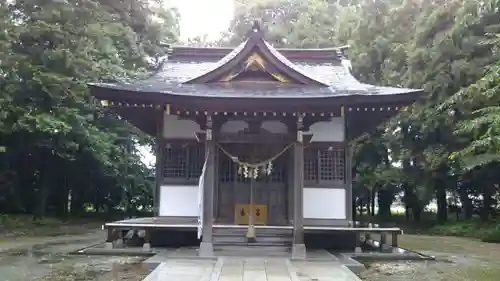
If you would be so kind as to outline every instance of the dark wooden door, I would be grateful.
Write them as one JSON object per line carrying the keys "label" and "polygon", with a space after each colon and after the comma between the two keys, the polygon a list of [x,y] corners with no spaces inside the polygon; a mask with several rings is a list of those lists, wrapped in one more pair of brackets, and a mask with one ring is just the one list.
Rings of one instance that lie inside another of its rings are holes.
{"label": "dark wooden door", "polygon": [[[273,162],[273,168],[270,175],[260,175],[257,179],[251,180],[238,173],[238,166],[228,157],[223,152],[219,152],[219,163],[218,197],[216,201],[217,207],[217,223],[231,224],[235,223],[235,208],[237,204],[250,204],[250,188],[253,187],[253,205],[267,205],[267,225],[284,225],[288,223],[287,203],[287,189],[288,185],[287,180],[287,169],[289,153],[287,152]],[[260,149],[253,149],[256,145],[246,144],[239,144],[231,146],[232,150],[224,148],[229,151],[235,151],[230,153],[242,159],[266,159],[274,155],[281,150],[278,146],[273,154],[265,155],[261,155],[267,151]]]}

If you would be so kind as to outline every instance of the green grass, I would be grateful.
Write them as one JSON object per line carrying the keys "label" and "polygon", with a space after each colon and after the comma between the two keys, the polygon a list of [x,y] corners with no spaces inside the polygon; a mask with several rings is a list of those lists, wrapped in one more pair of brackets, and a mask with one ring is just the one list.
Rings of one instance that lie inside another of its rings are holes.
{"label": "green grass", "polygon": [[500,243],[500,226],[495,222],[486,223],[474,221],[468,222],[452,222],[434,226],[427,230],[426,233],[432,235],[447,236],[468,237],[480,239],[485,242]]}
{"label": "green grass", "polygon": [[367,217],[362,218],[361,221],[378,223],[382,226],[396,226],[402,228],[405,233],[444,236],[468,237],[480,239],[484,242],[496,243],[500,243],[500,221],[492,221],[484,222],[475,217],[471,220],[456,220],[456,216],[450,213],[449,220],[445,223],[439,224],[436,218],[436,214],[427,212],[422,214],[422,220],[417,223],[413,221],[407,221],[404,215],[400,214],[393,214],[390,221],[381,221],[377,218]]}
{"label": "green grass", "polygon": [[0,223],[3,227],[8,229],[23,228],[42,226],[57,226],[65,223],[61,220],[56,218],[44,218],[40,220],[33,221],[32,216],[28,215],[18,215],[4,214],[0,214]]}
{"label": "green grass", "polygon": [[32,236],[53,236],[69,234],[81,234],[86,233],[91,229],[96,229],[102,225],[103,220],[89,219],[84,218],[80,219],[64,220],[58,218],[48,217],[35,221],[33,221],[32,216],[27,215],[0,214],[0,237],[8,238],[9,237]]}

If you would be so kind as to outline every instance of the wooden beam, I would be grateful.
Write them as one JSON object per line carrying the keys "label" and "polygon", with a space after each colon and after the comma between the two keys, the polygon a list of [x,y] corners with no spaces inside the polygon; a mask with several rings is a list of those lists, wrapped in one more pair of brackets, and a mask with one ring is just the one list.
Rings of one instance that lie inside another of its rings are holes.
{"label": "wooden beam", "polygon": [[297,140],[294,144],[293,149],[293,164],[294,168],[293,175],[294,173],[293,182],[293,199],[294,204],[293,211],[293,224],[294,230],[292,250],[292,258],[297,259],[305,259],[306,255],[306,251],[304,243],[303,205],[304,177],[304,147],[302,131],[303,129],[302,116],[299,116],[297,123]]}
{"label": "wooden beam", "polygon": [[352,174],[352,164],[353,150],[352,145],[348,144],[346,148],[345,149],[345,173],[346,195],[346,210],[347,220],[352,222],[354,220],[353,213],[353,197]]}
{"label": "wooden beam", "polygon": [[202,241],[200,245],[199,255],[205,257],[210,257],[214,255],[213,250],[213,234],[214,194],[215,162],[215,148],[216,150],[215,142],[212,135],[212,126],[213,124],[211,116],[207,116],[207,121],[205,137],[205,153],[207,161],[205,170],[203,190],[203,211],[202,209],[203,220]]}
{"label": "wooden beam", "polygon": [[155,173],[155,187],[153,191],[153,211],[155,216],[159,216],[160,199],[160,195],[161,185],[163,181],[163,170],[164,148],[164,140],[163,136],[164,122],[164,113],[162,109],[156,110],[157,118],[156,134],[155,139],[156,143],[155,152],[156,156]]}

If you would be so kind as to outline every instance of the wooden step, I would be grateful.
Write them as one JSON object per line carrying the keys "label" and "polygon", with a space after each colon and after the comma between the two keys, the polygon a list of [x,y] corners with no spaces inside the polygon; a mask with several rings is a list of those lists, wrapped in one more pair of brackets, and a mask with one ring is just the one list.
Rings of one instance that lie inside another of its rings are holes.
{"label": "wooden step", "polygon": [[273,228],[255,228],[256,238],[256,242],[248,242],[246,237],[247,229],[246,227],[237,228],[233,227],[227,227],[223,228],[219,227],[213,229],[213,241],[214,251],[217,251],[221,255],[244,256],[287,256],[291,251],[291,247],[293,239],[293,229]]}
{"label": "wooden step", "polygon": [[[292,236],[256,236],[256,241],[258,242],[269,243],[276,243],[281,244],[286,243],[290,243],[294,240]],[[214,242],[222,242],[226,243],[235,242],[233,243],[246,242],[247,240],[248,239],[244,236],[232,236],[218,235],[214,235],[213,238]]]}
{"label": "wooden step", "polygon": [[248,245],[253,247],[257,247],[262,246],[262,247],[269,246],[288,246],[292,245],[292,241],[291,240],[285,241],[268,241],[256,239],[258,240],[254,242],[248,242],[246,239],[238,240],[214,239],[212,244],[221,245]]}
{"label": "wooden step", "polygon": [[237,239],[239,240],[233,239],[229,239],[222,237],[214,237],[213,242],[215,244],[247,244],[258,243],[264,245],[291,245],[293,240],[290,238],[291,239],[281,240],[266,240],[257,238],[255,242],[248,242],[247,239]]}
{"label": "wooden step", "polygon": [[[279,229],[267,228],[256,228],[255,230],[257,235],[266,236],[270,236],[270,235],[274,236],[293,235],[293,229],[283,229],[277,228]],[[233,228],[227,227],[229,228],[213,228],[213,232],[215,236],[216,234],[233,235],[238,235],[243,234],[243,235],[247,233],[247,229],[246,227],[242,228]]]}

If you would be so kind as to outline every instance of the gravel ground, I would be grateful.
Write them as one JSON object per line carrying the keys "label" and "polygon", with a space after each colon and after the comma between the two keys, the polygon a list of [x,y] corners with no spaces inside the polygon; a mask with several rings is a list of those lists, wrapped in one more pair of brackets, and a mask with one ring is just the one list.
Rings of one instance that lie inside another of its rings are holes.
{"label": "gravel ground", "polygon": [[367,264],[368,270],[361,274],[361,278],[366,281],[408,281],[412,280],[425,281],[429,280],[436,281],[496,281],[500,280],[500,245],[485,243],[472,239],[448,237],[406,235],[401,238],[401,246],[413,250],[436,257],[436,261],[389,262],[375,262]]}
{"label": "gravel ground", "polygon": [[2,281],[93,281],[141,281],[149,272],[149,268],[140,265],[143,258],[135,257],[84,256],[80,255],[69,255],[69,252],[104,241],[104,231],[94,231],[86,234],[50,237],[7,239],[0,242],[0,276]]}
{"label": "gravel ground", "polygon": [[[75,255],[68,255],[69,252],[103,241],[105,234],[101,231],[95,230],[86,234],[51,237],[29,237],[14,239],[3,239],[0,243],[0,275],[2,281],[141,281],[149,272],[149,268],[140,265],[143,258],[135,257],[85,256]],[[401,238],[401,247],[418,251],[436,257],[437,261],[399,262],[375,262],[367,264],[368,269],[360,275],[366,281],[428,281],[500,281],[500,245],[484,243],[471,239],[448,237],[406,235]]]}

